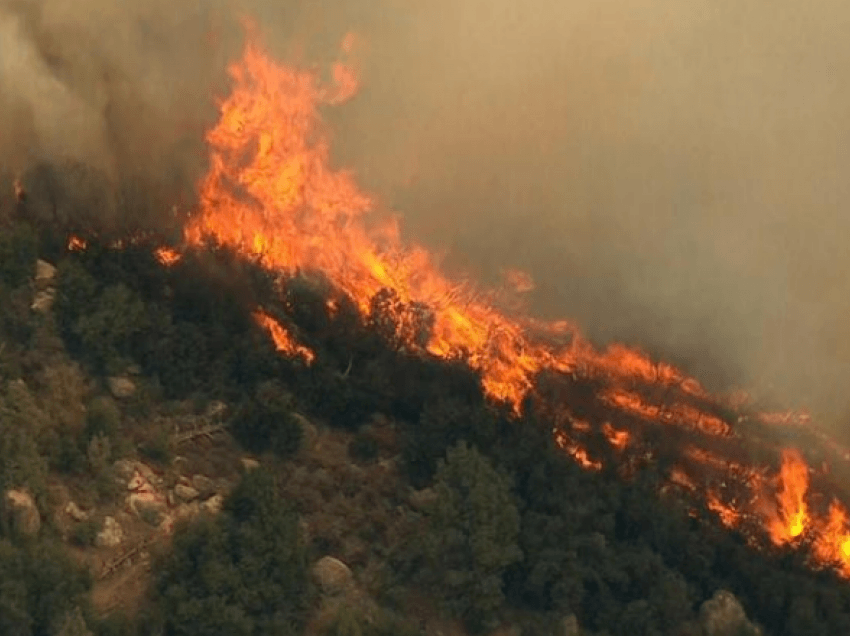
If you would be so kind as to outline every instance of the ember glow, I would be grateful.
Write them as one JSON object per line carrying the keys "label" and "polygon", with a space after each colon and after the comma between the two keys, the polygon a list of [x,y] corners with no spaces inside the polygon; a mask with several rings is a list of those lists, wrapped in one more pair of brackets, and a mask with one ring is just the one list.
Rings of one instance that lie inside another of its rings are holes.
{"label": "ember glow", "polygon": [[[746,414],[741,397],[711,397],[696,381],[669,364],[658,363],[636,350],[617,344],[598,351],[569,322],[548,323],[511,315],[487,300],[496,297],[445,277],[425,248],[403,242],[397,219],[378,216],[371,198],[358,187],[351,173],[331,167],[320,109],[343,103],[357,92],[357,75],[346,62],[355,40],[346,37],[330,85],[323,85],[315,72],[286,67],[270,60],[250,30],[242,59],[228,67],[234,90],[219,104],[220,120],[207,134],[211,168],[199,185],[199,205],[183,233],[188,246],[202,246],[208,238],[259,261],[263,266],[282,274],[317,271],[349,298],[366,318],[377,299],[395,322],[395,333],[405,350],[465,362],[479,374],[487,396],[520,414],[526,397],[546,402],[539,394],[538,379],[543,372],[562,378],[567,392],[571,382],[596,387],[592,407],[604,417],[574,417],[565,411],[570,394],[545,406],[555,425],[554,442],[588,471],[604,468],[585,441],[596,435],[622,456],[623,463],[653,461],[653,445],[643,439],[650,430],[660,431],[662,442],[671,436],[680,441],[680,463],[670,473],[670,484],[717,515],[722,525],[745,533],[755,545],[789,545],[802,536],[813,536],[812,562],[817,567],[833,566],[850,577],[850,529],[846,510],[837,494],[828,513],[818,516],[809,504],[814,474],[823,484],[826,470],[812,471],[802,454],[749,433],[761,426],[783,431],[805,419],[791,414]],[[268,314],[258,310],[254,316],[282,353],[312,362],[314,355]],[[506,280],[517,294],[534,288],[528,275],[506,269]],[[748,455],[754,449],[760,453],[758,461]],[[328,301],[329,313],[334,314],[335,301]]]}
{"label": "ember glow", "polygon": [[87,247],[87,242],[83,239],[77,236],[71,236],[68,241],[67,248],[70,251],[84,251]]}

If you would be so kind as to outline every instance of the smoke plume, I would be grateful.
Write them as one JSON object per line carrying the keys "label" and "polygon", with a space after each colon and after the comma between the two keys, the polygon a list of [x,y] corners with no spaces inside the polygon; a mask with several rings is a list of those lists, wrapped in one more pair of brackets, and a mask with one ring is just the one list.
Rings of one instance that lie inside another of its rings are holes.
{"label": "smoke plume", "polygon": [[536,314],[574,317],[595,340],[623,339],[683,365],[710,386],[747,385],[787,404],[810,406],[838,428],[850,413],[844,384],[850,380],[850,331],[847,327],[850,218],[843,209],[848,196],[850,90],[840,81],[850,66],[849,8],[835,0],[808,5],[790,0],[731,1],[605,0],[590,3],[435,0],[424,3],[347,0],[275,3],[270,0],[109,2],[105,0],[0,0],[0,168],[13,172],[60,156],[94,166],[112,180],[141,179],[151,200],[186,197],[204,164],[202,132],[215,116],[213,96],[226,92],[225,63],[239,52],[240,15],[254,16],[276,56],[322,65],[335,57],[345,32],[356,32],[364,87],[353,102],[329,112],[337,162],[354,167],[365,187],[403,215],[407,235],[447,254],[448,266],[495,283],[506,267],[525,268],[537,282],[527,301]]}

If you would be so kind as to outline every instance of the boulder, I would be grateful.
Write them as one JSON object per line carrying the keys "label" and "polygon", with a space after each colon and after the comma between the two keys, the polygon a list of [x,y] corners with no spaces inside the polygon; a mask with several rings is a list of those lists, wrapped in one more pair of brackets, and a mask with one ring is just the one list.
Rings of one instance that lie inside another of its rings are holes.
{"label": "boulder", "polygon": [[50,288],[49,288],[36,292],[31,306],[31,310],[41,313],[47,313],[52,308],[55,297],[55,289]]}
{"label": "boulder", "polygon": [[182,484],[177,484],[173,490],[174,495],[177,500],[183,502],[190,502],[198,498],[200,494],[198,490],[190,486]]}
{"label": "boulder", "polygon": [[5,495],[6,502],[9,509],[14,527],[24,535],[31,536],[38,534],[41,526],[41,517],[34,500],[30,494],[24,490],[8,490]]}
{"label": "boulder", "polygon": [[344,593],[352,587],[353,583],[353,575],[349,567],[341,561],[331,556],[325,556],[315,563],[312,569],[312,573],[313,577],[325,595],[334,596]]}
{"label": "boulder", "polygon": [[243,471],[248,472],[257,469],[260,465],[258,461],[251,458],[245,457],[241,459],[241,463]]}
{"label": "boulder", "polygon": [[40,259],[36,263],[36,271],[35,280],[40,289],[51,283],[54,279],[56,274],[56,269],[52,264]]}
{"label": "boulder", "polygon": [[216,489],[215,484],[212,479],[200,474],[196,474],[191,479],[191,484],[194,489],[198,491],[201,497],[208,497],[214,493]]}
{"label": "boulder", "polygon": [[124,536],[123,530],[121,526],[114,517],[108,516],[104,519],[102,528],[95,537],[95,546],[100,547],[111,548],[120,545],[123,540]]}
{"label": "boulder", "polygon": [[154,523],[158,523],[161,516],[167,510],[167,503],[163,497],[156,493],[133,493],[128,496],[127,503],[129,510],[138,517],[144,520]]}
{"label": "boulder", "polygon": [[731,593],[725,590],[717,590],[711,599],[704,602],[700,609],[700,621],[706,636],[724,636],[728,634],[744,633],[761,634],[761,630],[749,621],[743,608],[737,598]]}
{"label": "boulder", "polygon": [[65,507],[64,511],[69,517],[75,521],[80,522],[87,520],[89,518],[89,514],[81,509],[75,502],[69,501]]}
{"label": "boulder", "polygon": [[224,498],[221,494],[217,494],[204,501],[200,506],[202,511],[212,514],[216,514],[220,512],[223,506]]}
{"label": "boulder", "polygon": [[121,376],[114,377],[111,377],[107,380],[110,391],[116,399],[127,399],[133,396],[136,391],[136,386],[134,382],[127,377]]}

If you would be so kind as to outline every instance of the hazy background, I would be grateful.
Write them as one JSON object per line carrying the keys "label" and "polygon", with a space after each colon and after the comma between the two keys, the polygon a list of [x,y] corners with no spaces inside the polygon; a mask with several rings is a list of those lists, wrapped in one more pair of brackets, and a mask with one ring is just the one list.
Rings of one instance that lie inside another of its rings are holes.
{"label": "hazy background", "polygon": [[97,164],[110,175],[142,174],[158,186],[151,191],[185,191],[204,162],[197,140],[214,114],[210,97],[225,90],[224,65],[239,47],[234,12],[245,11],[259,18],[276,54],[322,64],[334,58],[345,32],[356,32],[364,86],[354,101],[328,114],[334,129],[336,160],[355,169],[367,190],[404,215],[407,235],[447,253],[448,265],[496,283],[502,267],[526,268],[538,282],[528,301],[539,315],[574,317],[596,340],[621,339],[682,363],[711,386],[732,382],[771,391],[791,404],[813,406],[836,426],[846,427],[850,414],[850,250],[850,218],[845,209],[850,181],[850,73],[850,4],[831,0],[809,3],[786,0],[600,0],[575,4],[556,0],[430,0],[421,4],[398,0],[231,1],[152,0],[135,6],[106,0],[0,0],[0,168],[16,169],[40,156],[70,155]]}

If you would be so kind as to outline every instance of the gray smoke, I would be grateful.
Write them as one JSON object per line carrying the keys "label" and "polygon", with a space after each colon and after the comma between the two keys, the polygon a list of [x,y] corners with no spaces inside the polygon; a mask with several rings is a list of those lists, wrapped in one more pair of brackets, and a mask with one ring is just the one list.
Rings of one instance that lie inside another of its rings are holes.
{"label": "gray smoke", "polygon": [[276,56],[324,64],[333,58],[346,31],[358,33],[365,86],[353,102],[328,113],[334,132],[335,160],[354,168],[367,188],[404,215],[408,236],[448,253],[450,266],[494,283],[503,267],[525,267],[538,282],[528,301],[539,315],[573,317],[597,340],[624,339],[685,365],[709,386],[750,385],[788,405],[810,405],[837,427],[843,426],[850,407],[844,386],[850,378],[850,331],[847,327],[850,217],[844,210],[850,185],[850,91],[842,80],[850,68],[850,8],[843,2],[619,0],[577,3],[548,0],[433,0],[422,4],[398,0],[224,1],[0,0],[0,168],[19,170],[40,158],[71,157],[93,165],[117,179],[140,174],[157,192],[186,192],[203,169],[202,132],[215,116],[212,96],[226,92],[225,64],[238,52],[241,13],[257,18]]}

